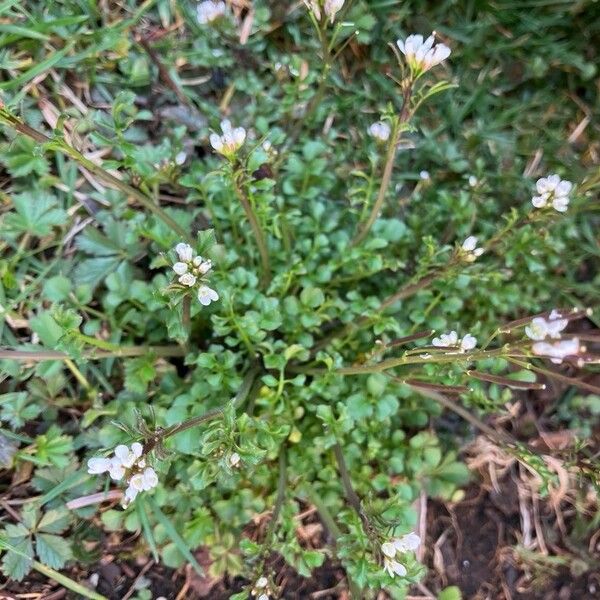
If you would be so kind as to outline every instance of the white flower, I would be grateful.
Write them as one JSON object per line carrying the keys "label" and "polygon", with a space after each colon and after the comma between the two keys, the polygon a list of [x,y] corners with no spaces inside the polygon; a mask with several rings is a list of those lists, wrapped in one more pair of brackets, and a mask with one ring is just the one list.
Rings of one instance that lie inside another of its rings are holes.
{"label": "white flower", "polygon": [[318,0],[304,0],[304,2],[307,7],[315,16],[317,20],[321,20],[321,9]]}
{"label": "white flower", "polygon": [[330,19],[330,23],[333,24],[337,13],[342,8],[344,4],[344,0],[325,0],[324,9],[325,15]]}
{"label": "white flower", "polygon": [[178,262],[173,265],[173,269],[174,271],[177,275],[181,275],[185,274],[188,270],[188,265],[182,262]]}
{"label": "white flower", "polygon": [[403,553],[417,550],[421,543],[421,539],[416,533],[412,532],[392,541],[396,551]]}
{"label": "white flower", "polygon": [[462,352],[466,352],[475,348],[477,344],[477,339],[470,334],[466,334],[460,342],[460,348]]}
{"label": "white flower", "polygon": [[262,576],[256,582],[254,587],[260,589],[266,588],[268,584],[268,580],[266,577]]}
{"label": "white flower", "polygon": [[199,24],[206,24],[211,23],[224,15],[226,11],[226,6],[224,1],[219,1],[207,0],[200,3],[197,8],[197,16]]}
{"label": "white flower", "polygon": [[446,334],[443,334],[432,340],[432,345],[439,347],[451,347],[458,346],[461,352],[465,352],[473,349],[476,347],[477,341],[475,337],[470,334],[465,335],[462,339],[459,339],[456,331],[453,330]]}
{"label": "white flower", "polygon": [[184,164],[186,160],[187,156],[187,155],[184,151],[180,151],[175,157],[175,161],[176,165],[180,166]]}
{"label": "white flower", "polygon": [[196,281],[196,277],[193,274],[189,273],[185,273],[178,278],[179,283],[185,286],[191,287],[195,285]]}
{"label": "white flower", "polygon": [[428,171],[424,170],[422,170],[421,172],[420,170],[419,176],[421,180],[426,181],[430,179],[430,174]]}
{"label": "white flower", "polygon": [[473,188],[477,186],[479,182],[478,183],[478,179],[473,175],[470,175],[468,178],[468,182],[469,186]]}
{"label": "white flower", "polygon": [[540,317],[533,318],[531,322],[525,329],[526,335],[531,339],[537,341],[541,341],[548,337],[555,339],[559,339],[561,336],[561,332],[568,324],[568,319],[562,319],[560,314],[557,311],[553,310],[547,319]]}
{"label": "white flower", "polygon": [[88,460],[87,466],[88,466],[88,474],[101,474],[110,470],[111,466],[111,459],[107,458],[92,458]]}
{"label": "white flower", "polygon": [[381,550],[384,555],[389,558],[394,558],[396,554],[396,548],[393,542],[386,542],[381,545]]}
{"label": "white flower", "polygon": [[212,133],[209,138],[212,146],[218,153],[228,157],[234,155],[243,144],[246,137],[246,132],[244,128],[240,127],[233,129],[229,120],[226,119],[221,122],[222,135],[218,135],[217,133]]}
{"label": "white flower", "polygon": [[382,142],[388,141],[391,131],[390,127],[387,123],[379,121],[381,122],[376,122],[370,125],[368,129],[369,134],[373,137]]}
{"label": "white flower", "polygon": [[432,340],[432,345],[438,347],[445,347],[456,346],[458,343],[458,336],[456,331],[453,330],[448,333],[440,335]]}
{"label": "white flower", "polygon": [[111,459],[109,471],[110,476],[113,480],[117,481],[122,479],[125,475],[125,468],[121,462],[119,458],[115,457]]}
{"label": "white flower", "polygon": [[131,449],[124,445],[118,445],[114,450],[115,458],[119,460],[121,465],[126,468],[131,468],[137,460],[137,459],[141,457],[143,452],[143,446],[138,442],[132,443]]}
{"label": "white flower", "polygon": [[158,485],[158,477],[155,471],[152,467],[148,467],[144,469],[142,474],[143,480],[143,490],[146,491],[152,489]]}
{"label": "white flower", "polygon": [[572,183],[566,180],[561,180],[558,174],[553,174],[544,178],[540,178],[536,183],[536,189],[538,194],[532,198],[532,203],[535,208],[543,208],[550,202],[555,210],[559,212],[566,212],[570,200],[569,195],[573,187]]}
{"label": "white flower", "polygon": [[203,275],[207,273],[212,267],[212,262],[209,260],[202,262],[198,267],[199,272]]}
{"label": "white flower", "polygon": [[441,63],[451,55],[451,49],[442,43],[434,45],[435,41],[434,34],[430,35],[425,41],[422,35],[415,34],[407,36],[406,40],[397,40],[397,45],[400,50],[405,56],[410,68],[419,74],[428,70],[434,66]]}
{"label": "white flower", "polygon": [[240,456],[237,452],[233,452],[229,458],[229,462],[230,466],[234,468],[238,466],[239,466],[241,460]]}
{"label": "white flower", "polygon": [[216,301],[220,298],[216,291],[205,285],[201,285],[198,289],[198,299],[202,305],[207,306],[211,304],[211,302]]}
{"label": "white flower", "polygon": [[550,358],[552,362],[558,364],[562,363],[563,359],[569,356],[576,356],[580,351],[580,345],[578,337],[568,340],[563,340],[551,343],[547,342],[539,341],[532,345],[532,349],[533,353],[539,356],[545,356]]}
{"label": "white flower", "polygon": [[407,571],[405,567],[400,563],[395,560],[385,557],[384,560],[384,569],[392,578],[396,575],[402,577],[406,575]]}
{"label": "white flower", "polygon": [[484,253],[484,249],[480,247],[477,247],[478,239],[476,236],[468,236],[464,241],[461,247],[465,254],[464,259],[468,262],[473,262],[480,256]]}
{"label": "white flower", "polygon": [[192,260],[193,256],[193,248],[188,244],[184,243],[180,243],[175,246],[175,250],[181,262],[188,262]]}

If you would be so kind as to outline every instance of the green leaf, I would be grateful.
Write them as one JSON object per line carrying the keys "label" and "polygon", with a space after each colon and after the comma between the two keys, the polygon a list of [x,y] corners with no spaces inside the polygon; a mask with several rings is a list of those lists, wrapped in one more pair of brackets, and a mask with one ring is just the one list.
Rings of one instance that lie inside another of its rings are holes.
{"label": "green leaf", "polygon": [[63,301],[67,299],[72,289],[71,282],[68,278],[63,275],[59,275],[52,277],[45,281],[43,289],[43,293],[44,297],[53,302],[59,301]]}
{"label": "green leaf", "polygon": [[48,163],[44,156],[36,149],[37,145],[34,141],[23,136],[19,136],[8,145],[0,155],[0,159],[10,173],[14,177],[23,177],[32,174],[42,176],[48,173],[49,167]]}
{"label": "green leaf", "polygon": [[450,586],[441,591],[438,595],[438,600],[462,600],[462,594],[460,590],[457,586]]}
{"label": "green leaf", "polygon": [[0,537],[0,548],[6,548],[2,561],[2,571],[8,578],[17,581],[21,581],[30,571],[32,567],[32,560],[34,555],[32,542],[30,538],[26,538],[14,539],[10,538],[6,540]]}
{"label": "green leaf", "polygon": [[37,526],[37,530],[47,533],[61,533],[69,526],[70,520],[70,513],[64,509],[55,509],[47,512],[43,515]]}
{"label": "green leaf", "polygon": [[16,234],[27,233],[38,236],[44,236],[49,234],[54,226],[63,225],[67,222],[67,215],[65,211],[58,207],[56,198],[46,192],[29,192],[16,195],[12,198],[15,211],[6,215],[2,228]]}
{"label": "green leaf", "polygon": [[138,357],[128,360],[125,364],[125,387],[130,391],[141,394],[146,392],[149,383],[155,378],[156,372],[154,367],[155,357],[151,353],[143,356]]}
{"label": "green leaf", "polygon": [[36,552],[41,562],[49,567],[59,569],[63,567],[68,560],[72,558],[72,553],[70,545],[64,538],[56,535],[45,533],[38,533],[36,536]]}

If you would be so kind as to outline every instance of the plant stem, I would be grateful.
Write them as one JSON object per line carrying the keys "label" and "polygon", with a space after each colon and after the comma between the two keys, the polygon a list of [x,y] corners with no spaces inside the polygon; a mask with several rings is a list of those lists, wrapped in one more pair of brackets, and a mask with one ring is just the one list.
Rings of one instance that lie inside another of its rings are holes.
{"label": "plant stem", "polygon": [[[152,438],[145,449],[145,453],[149,452],[157,443],[171,436],[195,427],[205,422],[213,419],[223,414],[224,408],[218,408],[173,426],[158,431],[154,439]],[[237,395],[231,402],[237,407],[244,402],[251,390],[255,379],[260,369],[258,366],[253,366],[247,373],[243,380]]]}
{"label": "plant stem", "polygon": [[0,122],[11,128],[19,134],[27,136],[39,144],[50,144],[52,148],[57,150],[70,157],[96,176],[99,181],[122,192],[126,195],[134,198],[141,204],[160,219],[184,240],[191,244],[196,242],[175,220],[150,198],[139,190],[115,177],[103,168],[85,157],[76,149],[61,139],[53,139],[27,125],[9,111],[4,106],[0,106]]}
{"label": "plant stem", "polygon": [[267,287],[271,279],[271,274],[269,254],[266,239],[255,214],[249,199],[243,189],[235,173],[233,175],[234,188],[237,196],[243,208],[252,230],[257,244],[261,260],[262,269],[261,282],[262,286]]}
{"label": "plant stem", "polygon": [[361,243],[369,233],[373,225],[377,219],[382,209],[386,194],[391,178],[398,145],[403,128],[408,121],[411,115],[410,104],[412,93],[413,81],[408,81],[405,86],[403,97],[403,104],[400,115],[394,119],[387,149],[384,169],[381,182],[376,200],[371,210],[369,217],[363,226],[359,230],[355,237],[352,241],[350,246],[355,246]]}
{"label": "plant stem", "polygon": [[280,448],[279,459],[279,474],[276,500],[272,515],[265,537],[268,545],[270,546],[275,529],[276,523],[279,517],[285,497],[285,490],[287,482],[287,469],[286,456],[287,448],[285,443],[283,443]]}
{"label": "plant stem", "polygon": [[[97,359],[142,356],[148,354],[153,354],[158,357],[180,357],[186,354],[185,349],[179,346],[131,346],[108,351],[104,350],[93,350],[83,353],[84,358],[93,360]],[[10,350],[0,350],[0,359],[20,360],[23,361],[31,360],[35,361],[52,360],[66,360],[71,359],[69,355],[63,352],[48,350],[38,351],[30,351]]]}
{"label": "plant stem", "polygon": [[[443,269],[435,269],[434,271],[418,280],[414,283],[403,286],[396,292],[381,302],[379,309],[383,311],[399,301],[410,297],[422,289],[427,287],[438,278]],[[334,339],[343,337],[353,331],[359,330],[373,319],[368,316],[363,316],[358,319],[350,322],[338,330],[331,333],[320,340],[315,346],[312,351],[313,354],[325,347]]]}

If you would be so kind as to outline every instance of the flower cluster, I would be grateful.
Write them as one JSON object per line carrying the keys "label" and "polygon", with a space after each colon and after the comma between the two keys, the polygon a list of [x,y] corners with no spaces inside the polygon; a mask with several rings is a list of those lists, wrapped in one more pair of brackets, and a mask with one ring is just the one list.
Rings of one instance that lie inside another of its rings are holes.
{"label": "flower cluster", "polygon": [[458,347],[461,353],[474,349],[477,344],[477,339],[470,334],[467,334],[460,340],[456,331],[453,330],[448,333],[440,335],[432,340],[432,345],[438,347]]}
{"label": "flower cluster", "polygon": [[[212,267],[212,262],[198,255],[194,256],[193,248],[188,244],[184,243],[180,243],[175,246],[175,250],[180,260],[173,265],[173,270],[178,276],[178,282],[185,287],[194,287],[197,283],[201,282],[203,277],[209,272]],[[219,299],[217,292],[206,285],[201,283],[197,289],[197,293],[198,299],[202,305],[207,306],[212,302]]]}
{"label": "flower cluster", "polygon": [[372,137],[381,142],[385,142],[388,140],[391,133],[391,128],[387,123],[379,121],[379,122],[372,123],[368,129],[368,132]]}
{"label": "flower cluster", "polygon": [[543,178],[538,179],[536,183],[536,189],[538,194],[532,198],[533,207],[540,208],[546,207],[550,203],[554,209],[560,212],[566,212],[570,201],[569,195],[573,187],[572,183],[566,180],[562,180],[556,173]]}
{"label": "flower cluster", "polygon": [[[566,340],[561,340],[561,332],[565,329],[568,324],[568,319],[564,319],[558,311],[553,310],[547,318],[541,317],[534,318],[529,325],[525,328],[525,332],[528,337],[533,340],[532,349],[533,353],[539,356],[545,356],[550,358],[553,363],[560,364],[566,357],[578,355],[580,351],[580,345],[578,337]],[[545,341],[549,338],[557,341]]]}
{"label": "flower cluster", "polygon": [[229,119],[225,119],[220,123],[222,134],[212,133],[209,138],[211,145],[215,151],[228,158],[233,158],[244,143],[246,136],[246,130],[242,127],[233,128]]}
{"label": "flower cluster", "polygon": [[345,0],[325,0],[324,4],[321,0],[304,0],[306,5],[315,16],[317,20],[321,20],[322,15],[321,10],[321,5],[323,5],[323,10],[326,18],[333,24],[337,13],[342,9]]}
{"label": "flower cluster", "polygon": [[480,247],[477,247],[478,239],[476,236],[470,236],[466,238],[461,246],[461,248],[464,254],[463,258],[467,262],[473,262],[480,256],[484,253],[484,249]]}
{"label": "flower cluster", "polygon": [[200,24],[208,24],[213,22],[224,16],[226,12],[226,6],[224,1],[205,0],[200,3],[197,8],[197,19]]}
{"label": "flower cluster", "polygon": [[421,542],[420,537],[416,534],[412,532],[403,536],[384,543],[380,546],[383,555],[384,569],[392,578],[396,575],[403,577],[407,574],[407,568],[395,559],[399,554],[403,554],[410,551],[415,551],[419,546]]}
{"label": "flower cluster", "polygon": [[126,489],[123,503],[124,507],[134,500],[139,492],[149,490],[157,486],[158,478],[154,469],[146,465],[142,444],[135,442],[130,448],[125,445],[120,445],[116,447],[112,458],[95,457],[88,460],[88,474],[100,474],[108,472],[111,478],[117,481],[125,479],[128,485]]}
{"label": "flower cluster", "polygon": [[251,595],[257,599],[255,600],[270,600],[271,591],[269,587],[269,583],[267,577],[261,576],[255,583],[251,591]]}
{"label": "flower cluster", "polygon": [[451,52],[449,47],[441,43],[435,44],[434,32],[428,38],[424,40],[423,36],[418,34],[409,35],[405,40],[397,40],[397,45],[399,49],[404,55],[409,66],[414,75],[419,75],[423,73],[442,62],[450,56]]}

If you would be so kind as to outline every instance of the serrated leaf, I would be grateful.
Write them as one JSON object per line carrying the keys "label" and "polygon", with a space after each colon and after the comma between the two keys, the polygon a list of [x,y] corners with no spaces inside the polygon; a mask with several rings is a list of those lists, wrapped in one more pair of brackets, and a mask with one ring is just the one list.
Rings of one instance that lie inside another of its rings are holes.
{"label": "serrated leaf", "polygon": [[154,366],[155,357],[151,354],[138,357],[128,360],[125,364],[125,388],[131,391],[142,394],[147,390],[148,385],[154,378],[156,374]]}
{"label": "serrated leaf", "polygon": [[35,537],[36,542],[35,547],[37,555],[42,563],[52,568],[59,569],[63,567],[68,560],[72,558],[72,553],[70,545],[64,538],[56,535],[45,533],[38,533]]}
{"label": "serrated leaf", "polygon": [[6,215],[2,228],[11,233],[29,233],[41,237],[49,234],[53,226],[64,225],[67,219],[67,214],[63,209],[58,207],[56,198],[45,191],[23,193],[12,197],[13,204],[15,211]]}
{"label": "serrated leaf", "polygon": [[37,530],[46,533],[60,533],[66,529],[70,522],[70,515],[65,509],[55,509],[47,512],[43,515],[37,526]]}
{"label": "serrated leaf", "polygon": [[37,143],[32,140],[23,136],[19,136],[12,141],[9,145],[4,147],[1,160],[9,172],[14,177],[22,177],[34,173],[40,176],[45,175],[49,169],[48,163],[44,156],[36,150]]}
{"label": "serrated leaf", "polygon": [[[17,581],[21,581],[30,571],[32,567],[32,561],[34,555],[32,541],[28,538],[21,538],[17,539],[9,539],[8,541],[13,548],[6,549],[2,561],[2,572],[10,579]],[[2,546],[0,537],[0,549]]]}

